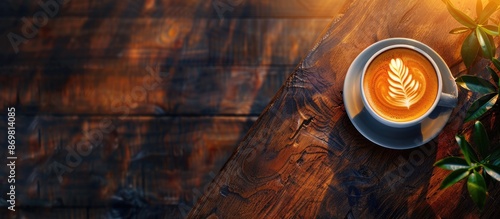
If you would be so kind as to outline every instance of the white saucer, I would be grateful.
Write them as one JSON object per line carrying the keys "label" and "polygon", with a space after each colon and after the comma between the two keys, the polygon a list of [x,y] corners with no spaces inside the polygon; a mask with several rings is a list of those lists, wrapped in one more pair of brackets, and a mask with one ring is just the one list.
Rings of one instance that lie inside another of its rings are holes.
{"label": "white saucer", "polygon": [[429,47],[411,39],[403,38],[392,38],[383,40],[371,45],[360,53],[351,64],[347,72],[344,83],[343,96],[346,111],[351,121],[358,131],[365,137],[372,142],[384,147],[394,149],[407,149],[420,146],[428,142],[438,135],[446,124],[451,114],[453,108],[448,108],[437,106],[433,112],[419,124],[408,128],[395,128],[384,125],[377,121],[366,111],[360,95],[360,81],[362,70],[364,65],[373,54],[384,47],[395,44],[405,44],[412,45],[419,48],[429,54],[435,61],[441,73],[443,81],[443,92],[456,96],[459,94],[453,77],[449,69],[443,59],[433,50]]}

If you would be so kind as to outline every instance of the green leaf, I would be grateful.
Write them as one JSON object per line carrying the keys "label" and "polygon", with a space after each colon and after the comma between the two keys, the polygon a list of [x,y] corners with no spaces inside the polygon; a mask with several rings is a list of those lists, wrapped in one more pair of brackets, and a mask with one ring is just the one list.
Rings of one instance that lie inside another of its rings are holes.
{"label": "green leaf", "polygon": [[456,8],[455,7],[449,0],[444,0],[448,10],[451,15],[460,23],[469,28],[474,28],[477,26],[475,22],[468,16],[467,15]]}
{"label": "green leaf", "polygon": [[486,173],[496,180],[496,181],[500,181],[500,167],[488,164],[484,164],[483,166]]}
{"label": "green leaf", "polygon": [[470,167],[467,162],[463,158],[457,157],[447,157],[436,162],[434,165],[435,166],[448,170],[452,170],[463,169],[465,168],[466,169]]}
{"label": "green leaf", "polygon": [[475,30],[470,32],[464,41],[463,41],[461,49],[461,55],[465,65],[468,69],[470,67],[476,58],[478,54],[480,48],[476,35]]}
{"label": "green leaf", "polygon": [[489,35],[493,36],[497,36],[499,35],[499,31],[498,26],[489,25],[485,25],[483,26],[479,26],[483,31]]}
{"label": "green leaf", "polygon": [[484,179],[486,184],[486,187],[488,187],[492,180],[493,180],[491,176],[486,173],[486,171],[484,171],[483,170],[482,175]]}
{"label": "green leaf", "polygon": [[466,113],[465,122],[468,122],[476,119],[483,115],[486,112],[492,108],[495,104],[498,98],[498,94],[496,93],[491,93],[483,96],[478,99],[474,102],[473,103]]}
{"label": "green leaf", "polygon": [[463,135],[458,135],[456,136],[455,137],[457,142],[463,154],[466,161],[469,165],[470,167],[471,163],[475,163],[478,162],[478,158],[477,155],[470,145],[465,139]]}
{"label": "green leaf", "polygon": [[491,163],[496,166],[500,166],[500,158],[495,160]]}
{"label": "green leaf", "polygon": [[500,60],[496,59],[492,59],[492,61],[494,65],[498,72],[499,70],[500,72]]}
{"label": "green leaf", "polygon": [[[492,78],[495,83],[495,84],[500,81],[499,78],[499,77],[495,71],[491,68],[488,66],[487,68]],[[500,68],[500,63],[497,59],[493,59],[493,62],[496,67]]]}
{"label": "green leaf", "polygon": [[494,44],[488,36],[483,30],[482,28],[476,28],[476,36],[482,52],[483,57],[491,60],[494,54]]}
{"label": "green leaf", "polygon": [[445,189],[453,185],[459,181],[463,179],[469,175],[469,170],[467,169],[458,169],[452,172],[444,179],[443,180],[440,186],[440,189]]}
{"label": "green leaf", "polygon": [[470,196],[474,202],[479,208],[481,211],[483,208],[486,200],[487,192],[486,184],[483,177],[479,173],[474,171],[473,173],[469,175],[467,183],[467,186]]}
{"label": "green leaf", "polygon": [[[491,52],[493,56],[495,56],[496,52],[496,48],[495,41],[493,37],[494,36],[488,35],[487,34],[489,41],[490,41],[492,46],[491,48]],[[493,60],[495,58],[493,57],[492,57]]]}
{"label": "green leaf", "polygon": [[457,84],[465,89],[475,92],[482,93],[480,94],[492,93],[496,91],[496,87],[487,80],[481,78],[476,76],[466,75],[464,75],[459,77],[455,80]]}
{"label": "green leaf", "polygon": [[488,159],[490,164],[496,166],[500,167],[500,149],[498,149],[494,151],[488,156],[487,160]]}
{"label": "green leaf", "polygon": [[479,17],[482,11],[483,11],[482,0],[477,0],[476,3],[476,15]]}
{"label": "green leaf", "polygon": [[484,8],[478,17],[478,22],[479,24],[483,24],[488,21],[488,18],[497,10],[498,6],[498,4],[494,1],[489,1],[489,2]]}
{"label": "green leaf", "polygon": [[449,33],[452,34],[459,34],[464,33],[470,30],[469,28],[465,27],[460,27],[452,29]]}
{"label": "green leaf", "polygon": [[482,158],[486,158],[488,155],[490,145],[489,142],[488,136],[486,132],[486,130],[480,121],[476,121],[474,127],[474,131],[473,136],[474,142],[476,145],[478,149],[478,151]]}
{"label": "green leaf", "polygon": [[[499,89],[500,87],[500,80],[498,75],[495,71],[491,71],[490,73],[492,77],[492,78],[497,85],[498,83]],[[494,65],[499,72],[500,70],[500,60],[496,59],[492,59]]]}
{"label": "green leaf", "polygon": [[490,158],[490,160],[495,160],[500,159],[500,149],[496,149],[498,150],[493,151],[493,153],[491,153]]}

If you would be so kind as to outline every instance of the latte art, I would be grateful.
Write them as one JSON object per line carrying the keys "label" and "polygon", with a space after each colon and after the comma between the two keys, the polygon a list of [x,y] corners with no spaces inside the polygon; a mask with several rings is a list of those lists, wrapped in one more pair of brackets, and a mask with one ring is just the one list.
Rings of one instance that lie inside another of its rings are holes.
{"label": "latte art", "polygon": [[414,120],[425,114],[433,105],[438,95],[439,82],[436,71],[430,61],[424,56],[417,51],[406,48],[392,48],[381,53],[372,59],[365,72],[362,87],[366,100],[373,111],[375,113],[384,119],[395,122],[405,122]]}
{"label": "latte art", "polygon": [[395,59],[392,59],[389,65],[390,67],[390,71],[388,71],[389,79],[388,77],[389,86],[389,90],[388,94],[387,101],[395,106],[405,107],[408,109],[420,99],[418,95],[419,93],[420,83],[413,78],[411,73],[409,73],[408,67],[404,65],[403,61],[399,58]]}

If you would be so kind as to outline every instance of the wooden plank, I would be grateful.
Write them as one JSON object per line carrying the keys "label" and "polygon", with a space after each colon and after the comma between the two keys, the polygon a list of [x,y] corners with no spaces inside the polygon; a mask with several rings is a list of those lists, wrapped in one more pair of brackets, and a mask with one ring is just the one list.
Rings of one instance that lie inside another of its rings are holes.
{"label": "wooden plank", "polygon": [[258,115],[270,101],[293,68],[285,66],[279,67],[207,67],[201,68],[181,67],[163,68],[137,66],[128,68],[117,66],[109,66],[104,68],[88,69],[82,69],[62,66],[58,69],[20,68],[12,71],[24,76],[12,75],[0,78],[0,104],[3,108],[15,106],[19,114],[30,115],[39,114],[48,115],[52,114],[65,115],[167,115]]}
{"label": "wooden plank", "polygon": [[108,218],[108,212],[110,212],[110,209],[104,208],[63,208],[35,207],[18,207],[15,212],[0,210],[1,215],[2,213],[2,218],[26,218],[49,219],[85,219],[94,218],[99,219],[104,218]]}
{"label": "wooden plank", "polygon": [[[58,17],[67,16],[94,17],[118,17],[122,18],[137,17],[190,17],[223,18],[246,17],[251,18],[256,17],[260,18],[275,17],[326,17],[330,18],[337,14],[344,8],[349,6],[350,1],[340,0],[333,1],[325,0],[318,0],[313,2],[304,0],[277,0],[273,1],[265,0],[212,0],[208,1],[194,0],[127,0],[118,2],[114,0],[98,0],[82,1],[70,0],[61,7],[61,4],[56,4],[60,7],[56,10],[48,11]],[[37,2],[31,1],[2,1],[0,4],[0,17],[25,16],[30,17],[40,11],[45,11],[43,7]],[[46,2],[51,2],[55,0],[47,0]]]}
{"label": "wooden plank", "polygon": [[277,0],[273,1],[269,0],[260,0],[258,4],[258,9],[252,10],[256,17],[284,17],[291,18],[316,17],[335,18],[340,15],[343,15],[346,10],[350,7],[352,1],[340,0],[317,0],[313,1],[303,0]]}
{"label": "wooden plank", "polygon": [[[124,97],[123,103],[131,106],[133,114],[259,114],[282,83],[286,75],[292,71],[290,67],[263,68],[241,67],[212,67],[197,69],[170,66],[242,65],[277,65],[297,63],[313,41],[317,32],[327,20],[235,20],[228,23],[232,26],[220,25],[215,21],[199,21],[214,30],[193,27],[193,21],[186,19],[162,21],[145,19],[133,20],[123,20],[103,19],[99,28],[89,27],[85,28],[85,19],[66,18],[55,20],[53,29],[21,46],[22,51],[16,56],[9,53],[4,55],[0,72],[4,75],[14,75],[2,79],[2,98],[5,105],[17,105],[21,111],[29,114],[40,113],[114,114],[121,113],[113,109],[113,101]],[[159,88],[148,92],[148,97],[144,102],[132,100],[131,93],[137,86],[141,87],[143,81],[149,77],[145,69],[146,64],[166,66],[161,70],[166,78]],[[181,29],[174,31],[180,35],[167,39],[165,44],[158,43],[161,26],[174,25]],[[116,44],[101,39],[108,39],[110,29],[115,31],[116,38],[123,39],[131,35],[129,26],[138,27],[132,32],[142,32],[139,36],[132,35],[130,45],[119,39]],[[171,44],[179,39],[189,38],[190,34],[196,35],[182,44],[182,49]],[[62,47],[57,44],[62,40],[71,38],[82,39]],[[147,50],[142,49],[123,51],[123,47],[152,48],[145,53],[135,52]],[[307,31],[299,32],[307,27],[312,28]],[[185,99],[175,97],[188,95]],[[137,102],[144,103],[137,108]],[[91,50],[86,42],[91,42]],[[196,34],[190,30],[197,30]],[[125,74],[129,76],[116,76]]]}
{"label": "wooden plank", "polygon": [[218,19],[168,18],[134,18],[126,19],[104,18],[72,18],[64,17],[54,19],[35,34],[32,39],[26,38],[25,43],[11,43],[8,37],[11,33],[23,37],[23,25],[17,24],[15,19],[4,20],[5,31],[1,35],[0,48],[6,48],[0,52],[0,65],[43,65],[47,63],[56,62],[74,65],[96,64],[112,62],[128,63],[160,63],[166,65],[188,65],[192,66],[215,65],[251,65],[255,66],[272,65],[295,65],[302,59],[304,54],[311,48],[318,35],[330,21],[330,19],[236,19],[226,20],[222,22]]}
{"label": "wooden plank", "polygon": [[[93,207],[107,207],[118,197],[126,198],[128,194],[150,205],[170,205],[177,206],[180,202],[190,207],[194,204],[195,198],[200,196],[204,188],[212,179],[232,153],[236,144],[254,121],[256,117],[88,117],[61,117],[41,116],[34,117],[16,116],[16,154],[18,158],[16,168],[16,205],[20,207],[62,207],[66,208]],[[0,175],[6,183],[7,168],[0,168]],[[0,124],[0,130],[6,130],[6,124]],[[6,139],[6,132],[1,132],[0,138]],[[6,157],[6,150],[1,150],[0,156]],[[6,189],[2,183],[2,192]]]}
{"label": "wooden plank", "polygon": [[211,2],[195,0],[161,0],[156,1],[146,0],[126,0],[118,2],[114,0],[94,0],[84,1],[66,0],[67,3],[61,4],[52,0],[44,1],[46,5],[51,5],[49,9],[45,6],[33,1],[3,1],[0,6],[1,17],[11,17],[32,16],[36,13],[41,11],[47,14],[51,17],[112,17],[129,18],[149,16],[160,17],[193,17],[196,15],[210,17],[214,15]]}
{"label": "wooden plank", "polygon": [[177,205],[154,205],[147,203],[137,203],[138,200],[132,200],[136,202],[132,203],[133,202],[128,203],[124,201],[123,205],[116,204],[106,207],[35,207],[31,206],[29,207],[21,206],[17,208],[15,212],[10,211],[5,208],[0,209],[1,218],[26,218],[49,219],[92,219],[115,218],[129,218],[133,219],[152,218],[182,219],[186,216]]}
{"label": "wooden plank", "polygon": [[124,203],[119,204],[115,203],[107,207],[26,207],[22,206],[17,208],[15,212],[10,211],[5,208],[0,209],[1,218],[26,218],[49,219],[90,219],[125,218],[132,219],[155,218],[182,219],[187,215],[182,213],[178,206],[174,205],[152,205],[141,203]]}
{"label": "wooden plank", "polygon": [[[392,1],[389,8],[386,1],[355,1],[342,19],[328,27],[318,44],[289,78],[239,145],[236,151],[187,218],[426,218],[489,218],[500,214],[499,203],[500,188],[491,190],[485,210],[480,213],[469,198],[463,183],[440,191],[439,184],[449,172],[432,166],[435,161],[451,154],[460,155],[454,138],[455,134],[470,130],[472,123],[463,123],[464,113],[474,98],[462,90],[459,95],[459,102],[452,114],[450,120],[438,137],[422,147],[409,150],[392,150],[379,147],[362,136],[351,123],[345,112],[342,97],[343,84],[349,65],[362,50],[376,41],[392,37],[406,37],[418,40],[435,49],[448,64],[460,63],[460,43],[465,36],[448,35],[449,28],[457,25],[456,21],[450,16],[444,4],[430,0]],[[500,126],[497,115],[484,119],[493,125],[487,125],[497,136]],[[467,11],[475,11],[475,1],[461,1],[458,7]],[[485,74],[485,62],[480,62],[470,71]]]}

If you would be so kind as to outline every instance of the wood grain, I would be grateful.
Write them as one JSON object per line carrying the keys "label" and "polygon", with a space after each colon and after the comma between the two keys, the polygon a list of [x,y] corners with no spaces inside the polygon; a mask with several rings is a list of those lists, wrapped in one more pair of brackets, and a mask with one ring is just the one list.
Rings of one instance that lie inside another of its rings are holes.
{"label": "wood grain", "polygon": [[[110,63],[149,64],[203,66],[210,65],[226,66],[231,65],[259,66],[276,65],[296,65],[311,47],[314,41],[330,20],[329,18],[305,19],[228,19],[223,21],[216,19],[171,18],[164,19],[156,18],[115,19],[111,18],[81,18],[63,17],[54,19],[38,30],[32,39],[26,38],[26,42],[15,46],[8,40],[7,36],[12,33],[22,36],[23,24],[18,24],[18,19],[3,19],[2,22],[5,30],[0,36],[0,47],[5,49],[0,52],[0,63],[4,66],[25,66],[42,65],[46,67],[45,63],[61,63],[61,65],[73,65],[84,66],[101,65]],[[19,49],[16,54],[14,47]]]}
{"label": "wood grain", "polygon": [[[195,114],[258,115],[267,104],[292,69],[290,63],[296,63],[312,45],[313,40],[326,23],[325,19],[232,20],[226,25],[217,25],[216,20],[170,19],[95,19],[91,21],[81,18],[61,18],[53,21],[39,36],[28,41],[27,45],[21,45],[19,54],[14,55],[8,50],[4,51],[0,73],[7,76],[0,79],[2,94],[0,105],[6,106],[16,106],[25,114],[122,114],[122,105],[131,108],[131,114],[189,115]],[[130,31],[142,33],[130,36]],[[149,85],[144,86],[145,79]]]}
{"label": "wood grain", "polygon": [[[314,8],[304,8],[303,1],[262,2],[258,0],[246,1],[223,13],[222,20],[210,1],[189,0],[185,1],[127,1],[106,0],[102,1],[71,1],[38,29],[35,35],[19,46],[19,53],[15,52],[7,37],[11,33],[23,36],[24,18],[31,21],[34,14],[41,11],[37,1],[0,1],[0,77],[0,107],[15,106],[18,112],[19,145],[18,153],[24,152],[19,174],[17,214],[7,214],[2,206],[0,215],[21,218],[146,218],[165,216],[169,218],[184,218],[233,150],[236,144],[276,92],[287,76],[308,51],[320,32],[344,5],[344,1],[330,2]],[[86,137],[85,132],[94,128],[107,116],[121,122],[115,130],[104,135],[103,146],[84,158],[82,162],[58,179],[55,163],[66,165],[68,153],[65,146],[73,146]],[[153,79],[160,79],[158,86],[147,91],[147,98],[135,101],[132,92],[144,86],[144,80],[152,81],[147,66],[155,68]],[[294,6],[281,7],[282,3]],[[1,171],[0,178],[6,175]]]}
{"label": "wood grain", "polygon": [[28,218],[51,219],[78,219],[99,218],[103,218],[108,215],[107,209],[101,208],[54,208],[50,209],[48,208],[31,207],[27,208],[19,208],[17,211],[17,215],[11,212],[1,208],[0,213],[2,214],[2,218]]}
{"label": "wood grain", "polygon": [[[338,1],[318,0],[313,2],[302,0],[216,0],[210,1],[188,0],[125,0],[119,3],[115,0],[100,0],[80,1],[72,0],[62,6],[57,11],[56,16],[61,17],[119,17],[123,18],[136,17],[186,17],[190,18],[194,17],[215,18],[254,17],[258,18],[275,17],[323,17],[330,18],[349,6],[350,1]],[[32,16],[37,12],[44,9],[37,2],[31,1],[16,1],[8,0],[0,3],[0,17],[5,17]]]}
{"label": "wood grain", "polygon": [[[342,19],[330,25],[314,48],[287,81],[239,145],[237,150],[190,213],[189,218],[226,218],[230,217],[255,218],[438,218],[480,217],[489,218],[500,215],[497,197],[500,193],[500,189],[491,190],[485,211],[481,213],[474,206],[461,183],[443,191],[438,189],[440,182],[448,172],[432,166],[435,161],[451,154],[458,154],[458,148],[454,140],[455,133],[469,130],[471,124],[463,124],[464,113],[472,100],[471,96],[461,90],[459,104],[453,112],[450,120],[439,136],[424,146],[409,150],[400,151],[381,148],[368,141],[354,128],[345,112],[342,99],[343,82],[349,65],[362,50],[376,41],[392,37],[407,37],[421,41],[436,50],[452,68],[454,76],[458,74],[456,64],[460,62],[460,43],[464,36],[448,35],[449,28],[458,25],[448,13],[444,4],[430,0],[420,1],[354,1]],[[462,9],[473,12],[476,3],[463,1],[456,4]],[[490,130],[498,130],[498,122],[491,122]],[[485,63],[480,61],[474,70],[484,69]]]}
{"label": "wood grain", "polygon": [[52,114],[65,115],[150,115],[188,116],[221,115],[258,116],[293,69],[289,66],[273,67],[203,67],[199,68],[187,67],[167,67],[145,66],[138,67],[110,66],[102,68],[81,69],[75,66],[69,67],[61,66],[61,69],[45,69],[36,67],[17,70],[13,72],[24,72],[23,76],[14,75],[0,79],[0,96],[2,107],[14,106],[24,114],[31,114],[48,115]]}
{"label": "wood grain", "polygon": [[[18,162],[17,169],[17,203],[21,206],[87,207],[91,206],[106,207],[112,196],[122,190],[132,190],[140,193],[141,197],[148,201],[155,201],[162,204],[178,204],[179,201],[192,202],[192,189],[199,189],[211,180],[209,173],[213,175],[219,170],[234,149],[234,145],[248,129],[256,118],[250,117],[132,117],[101,117],[97,116],[87,117],[59,117],[43,116],[29,117],[19,116],[16,121]],[[2,168],[0,175],[6,176],[6,169]],[[0,137],[6,138],[6,133],[0,133]],[[2,151],[1,156],[7,156],[6,151]],[[3,123],[0,128],[7,129]]]}

